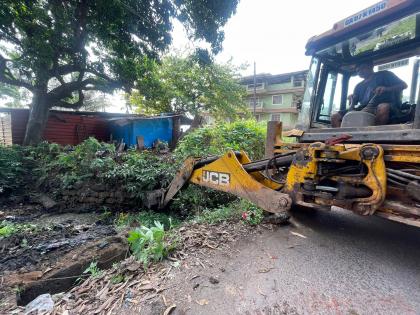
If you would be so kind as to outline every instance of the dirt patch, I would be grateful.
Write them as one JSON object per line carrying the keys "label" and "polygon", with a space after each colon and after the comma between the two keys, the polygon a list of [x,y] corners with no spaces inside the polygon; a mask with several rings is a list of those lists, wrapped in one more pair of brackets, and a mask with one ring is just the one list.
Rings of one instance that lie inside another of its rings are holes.
{"label": "dirt patch", "polygon": [[184,226],[179,229],[179,247],[168,259],[158,264],[153,265],[146,270],[131,256],[118,265],[108,270],[99,278],[90,278],[79,286],[74,288],[56,303],[53,314],[61,314],[67,310],[75,314],[139,314],[140,309],[142,314],[162,314],[172,306],[164,304],[162,298],[167,290],[172,289],[169,285],[174,273],[179,267],[188,268],[195,266],[202,267],[208,264],[207,258],[218,251],[229,252],[231,243],[239,238],[245,237],[256,232],[259,228],[252,228],[241,223],[226,222],[217,225],[197,224]]}
{"label": "dirt patch", "polygon": [[[21,298],[21,304],[28,302],[34,295],[44,290],[39,287],[31,293],[25,293],[25,287],[30,283],[36,282],[52,276],[56,277],[60,276],[60,271],[70,268],[76,262],[80,262],[78,267],[72,267],[79,276],[83,271],[78,269],[86,268],[87,261],[91,262],[94,256],[103,256],[102,252],[113,248],[111,240],[117,233],[112,226],[103,221],[97,213],[83,214],[51,214],[43,212],[40,207],[22,205],[12,208],[2,208],[0,221],[5,221],[12,226],[25,227],[8,237],[0,239],[0,280],[2,284],[0,288],[0,295],[1,307],[13,307],[16,303],[16,296]],[[67,290],[70,286],[62,284],[50,292],[55,293],[63,288]],[[50,282],[48,286],[42,285],[47,291],[55,286]],[[128,249],[125,243],[124,248],[124,255],[118,252],[121,260]],[[71,271],[67,271],[61,274],[62,277],[69,277]],[[81,255],[88,249],[89,255]],[[110,253],[117,254],[112,249]],[[76,279],[71,279],[72,283]]]}
{"label": "dirt patch", "polygon": [[126,257],[128,252],[128,246],[126,238],[117,236],[119,237],[109,237],[85,246],[69,253],[57,262],[48,272],[44,272],[40,278],[24,284],[22,291],[19,293],[18,302],[19,305],[25,305],[40,295],[46,293],[54,294],[67,291],[74,286],[78,279],[84,279],[83,273],[92,261],[96,261],[98,269],[106,269],[111,267],[114,262],[118,262]]}

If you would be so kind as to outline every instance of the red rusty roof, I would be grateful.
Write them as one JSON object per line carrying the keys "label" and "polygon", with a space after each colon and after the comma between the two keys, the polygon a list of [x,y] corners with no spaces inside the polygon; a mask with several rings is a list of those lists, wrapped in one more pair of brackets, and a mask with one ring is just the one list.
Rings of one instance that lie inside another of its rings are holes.
{"label": "red rusty roof", "polygon": [[[110,138],[110,132],[108,126],[108,119],[111,117],[119,116],[122,114],[95,113],[89,112],[75,112],[59,111],[51,110],[46,128],[44,132],[43,139],[47,141],[65,145],[76,145],[91,136],[103,141],[108,141]],[[14,144],[22,144],[24,137],[29,114],[29,109],[8,109],[0,109],[1,112],[7,112],[11,114],[12,130],[12,138]]]}

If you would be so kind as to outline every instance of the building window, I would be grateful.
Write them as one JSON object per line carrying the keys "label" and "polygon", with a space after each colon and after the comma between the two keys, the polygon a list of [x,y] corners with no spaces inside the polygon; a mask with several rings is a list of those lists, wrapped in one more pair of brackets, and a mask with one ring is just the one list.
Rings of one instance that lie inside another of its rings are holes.
{"label": "building window", "polygon": [[[255,89],[257,90],[261,90],[264,89],[264,83],[256,83],[255,85]],[[248,84],[247,86],[247,90],[254,90],[254,84]]]}
{"label": "building window", "polygon": [[255,117],[255,118],[257,122],[261,121],[261,115],[260,114],[256,114]]}
{"label": "building window", "polygon": [[293,82],[293,86],[295,87],[299,87],[303,86],[303,81],[301,80],[294,80]]}
{"label": "building window", "polygon": [[280,114],[272,114],[271,116],[271,120],[274,121],[280,121]]}
{"label": "building window", "polygon": [[272,98],[272,104],[275,105],[281,105],[283,102],[283,96],[281,95],[273,95]]}
{"label": "building window", "polygon": [[[261,99],[257,97],[256,100],[256,108],[262,108],[263,103]],[[254,98],[249,98],[247,101],[249,107],[252,108],[254,107]]]}

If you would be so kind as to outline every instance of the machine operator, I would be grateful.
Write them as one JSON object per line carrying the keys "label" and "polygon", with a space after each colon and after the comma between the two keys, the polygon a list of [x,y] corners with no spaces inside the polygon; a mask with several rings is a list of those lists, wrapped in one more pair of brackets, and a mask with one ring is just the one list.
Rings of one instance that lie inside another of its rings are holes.
{"label": "machine operator", "polygon": [[[349,110],[342,110],[333,114],[331,117],[331,121],[332,127],[340,127],[343,116],[349,111],[358,110],[366,111],[375,115],[375,125],[384,125],[388,124],[392,115],[397,113],[401,104],[401,92],[407,88],[407,84],[390,71],[382,71],[374,72],[373,68],[374,66],[372,62],[365,62],[357,65],[357,74],[364,80],[357,84],[352,95],[349,95],[350,105]],[[355,107],[359,102],[361,105],[357,110]]]}

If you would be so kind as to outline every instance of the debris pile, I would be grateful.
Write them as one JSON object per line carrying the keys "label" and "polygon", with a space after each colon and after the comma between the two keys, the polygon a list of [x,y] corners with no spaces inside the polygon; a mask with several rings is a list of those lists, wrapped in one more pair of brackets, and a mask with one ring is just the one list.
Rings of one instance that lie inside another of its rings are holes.
{"label": "debris pile", "polygon": [[185,259],[189,258],[189,263],[194,262],[204,268],[206,263],[203,257],[214,250],[226,249],[232,241],[243,235],[250,234],[251,227],[241,224],[232,224],[232,222],[224,222],[218,225],[198,224],[185,225],[178,229],[179,245],[175,252],[166,261],[150,266],[146,269],[132,256],[126,259],[119,264],[106,271],[99,278],[91,277],[64,295],[56,304],[52,314],[64,314],[68,311],[72,314],[118,314],[120,309],[129,308],[140,310],[144,304],[153,302],[157,300],[163,300],[168,310],[174,309],[175,305],[166,301],[163,292],[168,289],[167,282],[171,277],[172,271],[181,265]]}

